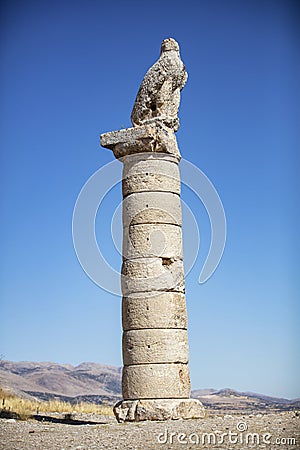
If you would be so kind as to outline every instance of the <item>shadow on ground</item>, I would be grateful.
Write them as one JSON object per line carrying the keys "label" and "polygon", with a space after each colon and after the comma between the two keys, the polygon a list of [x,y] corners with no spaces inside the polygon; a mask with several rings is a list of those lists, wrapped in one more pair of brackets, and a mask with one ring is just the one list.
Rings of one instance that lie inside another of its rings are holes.
{"label": "shadow on ground", "polygon": [[[71,414],[67,414],[63,417],[59,418],[47,415],[34,414],[36,415],[27,416],[26,418],[33,419],[37,421],[42,422],[58,423],[70,425],[93,425],[106,424],[106,422],[102,421],[101,422],[97,421],[82,420],[74,419]],[[4,410],[0,410],[0,418],[20,420],[24,420],[24,417],[13,411],[9,410]]]}
{"label": "shadow on ground", "polygon": [[72,425],[94,425],[105,424],[106,422],[93,421],[79,420],[73,418],[68,415],[62,418],[58,418],[50,416],[44,415],[32,415],[31,418],[38,421],[43,422],[58,423]]}

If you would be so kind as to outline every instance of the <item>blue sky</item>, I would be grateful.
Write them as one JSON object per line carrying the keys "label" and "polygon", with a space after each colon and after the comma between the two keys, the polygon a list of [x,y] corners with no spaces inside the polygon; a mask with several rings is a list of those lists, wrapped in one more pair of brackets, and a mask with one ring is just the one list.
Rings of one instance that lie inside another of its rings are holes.
{"label": "blue sky", "polygon": [[[180,43],[182,58],[189,73],[180,108],[181,127],[177,134],[182,156],[200,168],[214,184],[222,200],[226,214],[228,229],[226,248],[220,265],[210,280],[202,285],[197,283],[210,243],[210,226],[204,207],[187,187],[183,187],[182,197],[197,218],[201,237],[201,247],[196,263],[186,280],[192,388],[226,387],[288,397],[300,397],[299,375],[299,283],[296,273],[299,266],[299,202],[298,198],[299,134],[299,6],[297,1],[219,1],[153,2],[49,1],[13,1],[2,1],[1,38],[1,148],[1,303],[0,352],[8,360],[56,361],[77,364],[85,360],[121,366],[121,347],[120,298],[103,291],[88,278],[77,261],[72,241],[72,215],[77,196],[87,179],[98,169],[114,159],[112,153],[99,146],[99,133],[130,126],[130,114],[137,90],[146,71],[159,56],[161,40],[172,36]],[[119,271],[121,260],[110,237],[111,215],[121,199],[121,187],[116,185],[97,216],[97,237],[101,249],[115,269]],[[185,249],[190,248],[189,231],[184,229]]]}

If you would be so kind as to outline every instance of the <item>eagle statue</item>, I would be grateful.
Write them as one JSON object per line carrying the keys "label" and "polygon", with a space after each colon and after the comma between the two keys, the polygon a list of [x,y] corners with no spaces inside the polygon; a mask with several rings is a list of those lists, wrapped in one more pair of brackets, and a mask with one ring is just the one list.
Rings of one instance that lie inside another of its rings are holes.
{"label": "eagle statue", "polygon": [[180,92],[183,88],[187,80],[188,76],[184,65],[180,57],[179,46],[177,42],[172,38],[168,38],[163,41],[161,47],[161,53],[159,58],[147,72],[141,84],[135,101],[131,115],[131,119],[133,126],[138,126],[154,122],[159,122],[169,128],[176,132],[179,127],[178,111],[180,103]]}

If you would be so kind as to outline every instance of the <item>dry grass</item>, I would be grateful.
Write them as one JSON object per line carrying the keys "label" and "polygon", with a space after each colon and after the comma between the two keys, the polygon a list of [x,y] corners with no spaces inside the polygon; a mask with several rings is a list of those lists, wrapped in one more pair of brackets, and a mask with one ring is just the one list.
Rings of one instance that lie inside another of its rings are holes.
{"label": "dry grass", "polygon": [[24,399],[5,392],[0,387],[0,411],[9,411],[18,414],[22,419],[26,419],[35,414],[50,412],[54,412],[67,414],[78,413],[84,413],[88,414],[92,413],[109,416],[113,415],[112,407],[105,405],[99,405],[81,402],[77,404],[73,404],[57,400],[41,401]]}

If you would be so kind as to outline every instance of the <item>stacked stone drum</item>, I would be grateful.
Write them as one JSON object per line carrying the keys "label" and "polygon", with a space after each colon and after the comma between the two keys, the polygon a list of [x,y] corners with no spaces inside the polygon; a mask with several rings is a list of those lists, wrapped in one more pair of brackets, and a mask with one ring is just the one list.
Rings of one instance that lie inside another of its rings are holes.
{"label": "stacked stone drum", "polygon": [[186,313],[182,243],[182,219],[180,199],[180,176],[178,168],[179,157],[162,153],[144,153],[125,156],[123,160],[123,251],[122,284],[123,360],[124,364],[122,389],[124,400],[145,399],[162,399],[189,398],[190,390],[188,359],[187,317]]}

